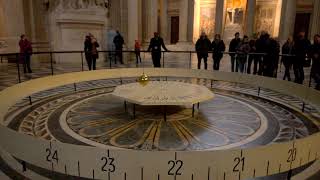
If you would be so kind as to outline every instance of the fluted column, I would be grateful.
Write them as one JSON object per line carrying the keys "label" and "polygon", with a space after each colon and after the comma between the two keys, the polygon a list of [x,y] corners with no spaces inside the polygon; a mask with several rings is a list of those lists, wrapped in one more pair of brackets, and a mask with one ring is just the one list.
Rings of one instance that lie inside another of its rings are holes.
{"label": "fluted column", "polygon": [[245,25],[246,29],[245,30],[245,34],[249,36],[250,38],[253,35],[254,31],[254,26],[255,14],[256,0],[248,0],[247,3],[246,21],[245,23],[246,23]]}
{"label": "fluted column", "polygon": [[199,37],[200,33],[200,0],[194,0],[194,18],[193,33],[193,42],[195,43]]}
{"label": "fluted column", "polygon": [[219,34],[222,35],[223,22],[224,12],[224,7],[225,3],[224,0],[217,0],[216,3],[216,7],[215,24],[215,34]]}
{"label": "fluted column", "polygon": [[295,0],[282,0],[281,16],[279,17],[281,18],[280,22],[280,26],[279,37],[281,41],[286,40],[289,36],[293,36],[294,30],[295,21],[296,13],[296,9],[297,1]]}
{"label": "fluted column", "polygon": [[318,33],[320,33],[320,1],[318,0],[314,0],[313,10],[312,17],[313,17],[312,20],[311,35],[312,39],[314,35]]}
{"label": "fluted column", "polygon": [[179,42],[187,42],[187,37],[188,21],[188,0],[180,0],[179,18]]}
{"label": "fluted column", "polygon": [[168,28],[168,0],[161,0],[160,3],[161,1],[160,7],[161,5],[160,24],[160,33],[162,38],[166,41],[168,38],[167,30]]}
{"label": "fluted column", "polygon": [[135,40],[137,40],[139,36],[139,28],[138,30],[139,18],[138,20],[139,15],[138,11],[139,7],[138,0],[128,0],[128,47],[129,49],[133,49],[134,47]]}
{"label": "fluted column", "polygon": [[0,51],[15,52],[19,50],[18,42],[19,42],[21,34],[25,34],[25,24],[23,14],[23,1],[13,0],[8,1],[4,0],[0,0],[0,8],[1,12],[0,13],[1,17],[0,23],[2,23],[1,26],[1,34],[0,38],[3,42],[3,43],[6,47],[7,48],[0,49]]}
{"label": "fluted column", "polygon": [[146,5],[147,9],[146,8],[147,14],[147,23],[146,21],[147,37],[148,41],[153,37],[153,33],[158,31],[158,0],[147,0],[145,1]]}

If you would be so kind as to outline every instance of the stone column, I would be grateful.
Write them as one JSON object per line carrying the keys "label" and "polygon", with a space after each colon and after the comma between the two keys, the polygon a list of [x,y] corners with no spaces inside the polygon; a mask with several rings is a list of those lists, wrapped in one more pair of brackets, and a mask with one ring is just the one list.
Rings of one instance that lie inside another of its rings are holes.
{"label": "stone column", "polygon": [[146,16],[147,14],[146,21],[147,19],[146,26],[147,32],[146,41],[150,41],[150,40],[153,36],[154,32],[157,32],[158,30],[158,0],[145,0],[146,6],[147,7],[146,12],[147,10]]}
{"label": "stone column", "polygon": [[248,0],[247,3],[246,20],[245,25],[246,29],[245,30],[245,34],[249,36],[249,37],[253,37],[252,36],[254,32],[254,28],[255,14],[256,0]]}
{"label": "stone column", "polygon": [[188,21],[188,0],[180,0],[179,18],[179,42],[187,42],[187,37]]}
{"label": "stone column", "polygon": [[160,0],[161,4],[160,5],[161,9],[160,14],[161,12],[160,17],[160,34],[162,38],[166,41],[168,40],[167,27],[168,29],[168,0]]}
{"label": "stone column", "polygon": [[216,3],[216,7],[215,24],[215,34],[219,34],[222,35],[223,24],[224,10],[224,4],[225,6],[224,0],[217,0]]}
{"label": "stone column", "polygon": [[139,36],[139,31],[138,27],[139,21],[139,15],[138,11],[139,7],[138,0],[128,0],[128,43],[127,45],[129,49],[133,49],[134,47],[135,40],[137,40]]}
{"label": "stone column", "polygon": [[280,20],[280,26],[279,37],[280,41],[282,41],[286,40],[289,36],[293,36],[294,30],[295,21],[296,13],[296,9],[297,1],[295,0],[282,0],[282,4]]}
{"label": "stone column", "polygon": [[318,33],[320,33],[320,1],[318,0],[314,0],[313,9],[312,18],[313,16],[312,20],[311,35],[312,40],[314,36],[314,35]]}
{"label": "stone column", "polygon": [[200,0],[194,0],[194,18],[193,22],[194,20],[193,31],[193,40],[194,44],[196,42],[200,35]]}
{"label": "stone column", "polygon": [[1,27],[3,29],[0,30],[1,34],[0,38],[1,42],[5,47],[0,49],[0,51],[5,52],[17,52],[19,51],[19,47],[18,43],[20,39],[20,35],[25,33],[25,25],[23,13],[24,9],[23,8],[23,1],[19,0],[12,0],[8,1],[4,0],[0,0],[0,11],[1,9],[0,15],[1,15],[0,19]]}

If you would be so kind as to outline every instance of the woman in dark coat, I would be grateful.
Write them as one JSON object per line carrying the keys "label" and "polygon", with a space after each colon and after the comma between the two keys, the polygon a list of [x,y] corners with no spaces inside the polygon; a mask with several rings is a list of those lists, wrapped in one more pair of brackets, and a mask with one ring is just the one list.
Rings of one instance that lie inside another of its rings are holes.
{"label": "woman in dark coat", "polygon": [[95,70],[96,68],[96,59],[98,59],[98,52],[97,47],[98,49],[99,45],[96,39],[93,35],[89,34],[91,35],[87,35],[84,43],[84,47],[85,57],[88,65],[88,69],[91,70]]}
{"label": "woman in dark coat", "polygon": [[89,70],[91,70],[92,64],[92,47],[91,38],[88,34],[85,38],[84,46],[84,50],[85,56],[88,66]]}
{"label": "woman in dark coat", "polygon": [[290,70],[293,64],[293,58],[295,58],[291,55],[294,55],[294,42],[292,37],[289,37],[285,44],[282,47],[282,54],[285,56],[282,56],[282,63],[284,64],[285,68],[285,73],[283,79],[284,81],[287,77],[288,81],[291,81],[290,72]]}
{"label": "woman in dark coat", "polygon": [[92,69],[95,70],[96,70],[96,59],[100,58],[99,57],[98,49],[97,49],[100,45],[98,44],[97,39],[93,36],[91,36],[92,50]]}
{"label": "woman in dark coat", "polygon": [[226,48],[224,43],[222,39],[221,41],[221,37],[220,34],[216,34],[214,39],[211,45],[213,52],[213,57],[212,55],[214,63],[213,68],[215,70],[219,70],[220,64],[220,62],[223,56],[223,52],[225,51],[225,47]]}

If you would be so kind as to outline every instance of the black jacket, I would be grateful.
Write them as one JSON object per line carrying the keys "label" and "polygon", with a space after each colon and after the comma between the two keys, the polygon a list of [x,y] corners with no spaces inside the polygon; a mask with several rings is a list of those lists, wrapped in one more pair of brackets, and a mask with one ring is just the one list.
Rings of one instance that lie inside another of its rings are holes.
{"label": "black jacket", "polygon": [[305,39],[299,39],[295,41],[295,47],[294,45],[295,50],[296,58],[297,63],[303,63],[305,59],[305,57],[308,53],[310,49],[311,44],[309,40]]}
{"label": "black jacket", "polygon": [[[289,44],[289,42],[286,42],[282,47],[282,54],[287,55],[294,55],[295,53],[294,48],[294,44]],[[282,56],[282,62],[285,64],[292,64],[293,62],[294,57],[292,56]]]}
{"label": "black jacket", "polygon": [[225,51],[225,47],[226,48],[224,43],[223,40],[219,40],[217,43],[215,40],[213,40],[211,45],[213,52],[213,59],[221,59],[223,56],[223,52]]}
{"label": "black jacket", "polygon": [[207,57],[208,57],[208,51],[211,51],[212,47],[211,49],[211,43],[209,39],[208,38],[204,38],[204,39],[199,38],[196,43],[195,46],[195,48],[197,52],[198,56]]}
{"label": "black jacket", "polygon": [[161,46],[164,50],[168,51],[166,47],[162,38],[160,37],[156,37],[158,38],[152,38],[149,45],[148,50],[148,51],[152,51],[152,53],[160,53],[161,55]]}
{"label": "black jacket", "polygon": [[93,47],[90,39],[86,39],[84,43],[84,50],[85,54],[91,54],[92,52],[92,47]]}
{"label": "black jacket", "polygon": [[[236,38],[232,39],[229,45],[229,52],[236,52],[237,51],[237,47],[238,47],[241,41],[240,37],[239,39],[234,39]],[[235,54],[230,54],[230,56],[235,56]]]}
{"label": "black jacket", "polygon": [[115,45],[116,50],[119,50],[123,48],[124,41],[123,37],[119,34],[115,36],[113,40],[113,42]]}

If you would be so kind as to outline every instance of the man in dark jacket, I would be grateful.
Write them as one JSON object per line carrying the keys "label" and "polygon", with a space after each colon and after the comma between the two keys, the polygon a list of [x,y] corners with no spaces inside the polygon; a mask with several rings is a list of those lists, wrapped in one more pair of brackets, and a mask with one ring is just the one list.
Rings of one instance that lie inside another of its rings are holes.
{"label": "man in dark jacket", "polygon": [[[270,40],[270,35],[266,32],[262,31],[260,36],[256,41],[255,45],[256,49],[256,53],[266,54],[268,50],[268,43]],[[266,59],[266,55],[256,55],[257,61],[258,59],[259,66],[258,75],[263,75],[263,74],[266,70],[265,71],[267,61]]]}
{"label": "man in dark jacket", "polygon": [[207,69],[207,65],[208,51],[212,50],[211,49],[211,43],[210,41],[204,32],[202,32],[200,37],[197,41],[195,45],[195,48],[197,52],[198,64],[198,69],[201,69],[201,63],[202,57],[204,60],[204,65],[205,69]]}
{"label": "man in dark jacket", "polygon": [[302,84],[304,80],[304,72],[303,67],[304,69],[304,63],[311,44],[309,40],[305,38],[305,32],[300,32],[298,36],[298,38],[295,42],[295,46],[294,47],[296,55],[296,57],[294,61],[293,66],[295,77],[295,83],[297,83]]}
{"label": "man in dark jacket", "polygon": [[113,42],[115,45],[116,54],[114,55],[116,55],[115,60],[115,64],[117,64],[117,56],[120,59],[120,63],[123,64],[123,59],[122,50],[124,42],[124,40],[119,31],[116,31],[117,35],[114,38]]}
{"label": "man in dark jacket", "polygon": [[154,38],[151,39],[148,50],[152,52],[152,58],[154,67],[161,67],[161,62],[160,64],[161,56],[161,46],[165,51],[169,51],[168,50],[165,46],[163,39],[160,37],[158,32],[155,32],[154,34]]}
{"label": "man in dark jacket", "polygon": [[282,63],[283,63],[285,67],[285,71],[283,79],[284,81],[287,77],[288,81],[291,81],[290,72],[291,66],[292,68],[293,58],[294,58],[293,55],[295,54],[294,49],[294,42],[292,37],[289,37],[285,44],[282,47],[282,52],[283,56],[282,57]]}
{"label": "man in dark jacket", "polygon": [[222,39],[221,41],[221,37],[220,34],[216,34],[214,39],[211,45],[213,52],[213,57],[212,55],[214,63],[213,68],[215,70],[219,70],[220,64],[220,62],[223,56],[223,52],[225,51],[225,45],[223,41]]}
{"label": "man in dark jacket", "polygon": [[263,62],[265,69],[264,67],[264,71],[263,75],[269,77],[276,77],[279,60],[280,46],[280,45],[277,40],[276,40],[272,38],[268,38],[266,42],[266,55]]}
{"label": "man in dark jacket", "polygon": [[314,44],[311,46],[310,51],[310,56],[312,59],[312,64],[311,75],[314,79],[316,83],[316,89],[319,90],[320,90],[320,36],[318,33],[314,38]]}
{"label": "man in dark jacket", "polygon": [[[251,54],[250,56],[249,54],[248,62],[247,73],[250,74],[251,74],[251,68],[252,62],[254,62],[253,73],[253,74],[257,74],[258,70],[258,64],[259,62],[257,57],[256,56],[256,55]],[[256,46],[255,46],[257,38],[257,34],[254,34],[252,39],[249,41],[250,51],[249,53],[256,53]]]}
{"label": "man in dark jacket", "polygon": [[[231,71],[234,72],[235,66],[234,67],[235,63],[236,57],[235,51],[236,52],[238,47],[241,42],[240,37],[240,33],[238,32],[236,33],[235,34],[235,38],[231,40],[230,44],[229,45],[229,49],[231,60]],[[236,72],[238,72],[238,65],[236,62]]]}

